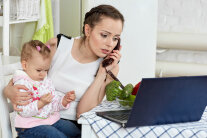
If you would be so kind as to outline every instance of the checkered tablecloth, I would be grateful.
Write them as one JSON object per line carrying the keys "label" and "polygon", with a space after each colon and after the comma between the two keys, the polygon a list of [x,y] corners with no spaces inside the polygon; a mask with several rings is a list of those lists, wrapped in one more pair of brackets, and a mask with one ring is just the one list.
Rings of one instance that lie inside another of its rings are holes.
{"label": "checkered tablecloth", "polygon": [[116,102],[103,101],[101,104],[90,111],[83,114],[81,116],[87,120],[94,131],[100,138],[110,137],[111,138],[123,138],[121,137],[128,138],[138,138],[142,137],[151,138],[155,138],[159,137],[164,138],[170,138],[174,137],[179,138],[207,138],[207,108],[206,108],[202,117],[200,121],[196,122],[182,123],[163,125],[154,126],[136,127],[128,128],[124,128],[120,125],[98,116],[94,113],[97,111],[102,111],[113,110],[124,109]]}

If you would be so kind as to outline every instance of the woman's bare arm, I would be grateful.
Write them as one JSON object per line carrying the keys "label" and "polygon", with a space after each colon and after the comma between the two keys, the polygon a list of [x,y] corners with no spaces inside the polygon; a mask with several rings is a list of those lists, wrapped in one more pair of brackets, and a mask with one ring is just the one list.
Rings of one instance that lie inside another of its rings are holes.
{"label": "woman's bare arm", "polygon": [[[80,114],[81,114],[90,110],[99,104],[100,104],[103,99],[105,95],[105,88],[108,83],[109,83],[113,80],[110,76],[106,74],[106,72],[105,68],[102,68],[101,70],[100,68],[95,79],[93,82],[82,97],[78,105],[77,110],[77,118],[79,118]],[[117,75],[118,73],[119,68],[117,64],[117,66],[113,71],[112,70],[113,74]]]}
{"label": "woman's bare arm", "polygon": [[[105,95],[105,88],[107,84],[109,84],[112,80],[113,82],[113,78],[108,74],[107,73],[106,82],[105,80],[104,85],[103,83],[100,91],[99,99],[99,103],[101,103]],[[119,65],[117,65],[112,71],[115,76],[117,76],[119,71]]]}
{"label": "woman's bare arm", "polygon": [[3,92],[5,96],[6,97],[10,99],[10,100],[13,104],[13,106],[14,110],[19,111],[21,111],[21,109],[19,109],[18,110],[17,105],[21,105],[23,106],[29,104],[28,100],[31,98],[32,98],[32,92],[24,92],[25,93],[20,92],[20,89],[26,90],[26,91],[29,89],[27,88],[23,85],[13,85],[13,83],[11,79],[10,81],[6,87],[5,87]]}
{"label": "woman's bare arm", "polygon": [[[101,66],[103,65],[100,65],[97,75],[94,80],[93,82],[84,94],[81,99],[78,105],[77,110],[77,118],[79,118],[80,114],[81,114],[88,111],[98,105],[103,99],[105,95],[105,86],[113,80],[106,72],[106,69]],[[119,67],[118,62],[120,60],[121,56],[119,52],[120,51],[116,51],[113,55],[117,55],[113,57],[114,59],[114,60],[113,64],[108,67],[107,66],[107,70],[111,70],[116,77],[119,71]]]}
{"label": "woman's bare arm", "polygon": [[51,56],[53,57],[56,51],[57,47],[57,38],[52,38],[46,42],[46,45],[50,45],[51,49]]}

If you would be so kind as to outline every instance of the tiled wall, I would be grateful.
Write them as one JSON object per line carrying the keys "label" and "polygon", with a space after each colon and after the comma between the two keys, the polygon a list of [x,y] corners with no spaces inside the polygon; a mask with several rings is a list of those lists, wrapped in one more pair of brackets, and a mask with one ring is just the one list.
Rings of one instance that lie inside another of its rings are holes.
{"label": "tiled wall", "polygon": [[[207,34],[207,0],[158,0],[158,32],[169,32],[188,33],[203,34]],[[178,50],[167,50],[166,52],[162,53],[157,53],[157,61],[166,61],[192,63],[199,63],[206,64],[207,66],[207,51],[198,51]]]}
{"label": "tiled wall", "polygon": [[163,32],[177,32],[196,33],[202,33],[206,34],[207,32],[207,0],[158,0],[158,15],[158,31]]}

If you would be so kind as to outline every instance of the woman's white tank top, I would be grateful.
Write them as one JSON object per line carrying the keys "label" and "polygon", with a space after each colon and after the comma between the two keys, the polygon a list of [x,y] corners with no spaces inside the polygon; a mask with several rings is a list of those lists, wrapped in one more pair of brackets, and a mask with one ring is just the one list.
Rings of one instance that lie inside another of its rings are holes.
{"label": "woman's white tank top", "polygon": [[69,119],[72,120],[76,120],[76,108],[79,101],[82,96],[88,88],[93,81],[95,77],[95,75],[98,69],[99,65],[102,60],[102,57],[97,60],[93,62],[84,64],[80,63],[73,58],[71,54],[71,50],[74,43],[74,38],[69,39],[63,36],[61,36],[61,38],[59,42],[59,45],[53,58],[50,70],[48,76],[48,77],[52,79],[53,83],[58,94],[63,95],[68,92],[74,90],[76,95],[76,101],[72,102],[69,109],[64,111],[61,111],[61,118]]}

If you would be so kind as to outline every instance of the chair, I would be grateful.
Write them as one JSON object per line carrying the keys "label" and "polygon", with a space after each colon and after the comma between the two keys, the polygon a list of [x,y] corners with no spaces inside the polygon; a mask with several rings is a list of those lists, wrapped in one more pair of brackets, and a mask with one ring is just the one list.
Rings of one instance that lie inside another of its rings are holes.
{"label": "chair", "polygon": [[[19,61],[19,58],[16,57],[3,56],[2,57],[0,53],[0,138],[11,138],[16,136],[12,134],[12,129],[10,117],[10,113],[13,112],[13,108],[4,95],[3,92],[4,87],[7,85],[11,77],[11,76],[15,70],[20,68],[20,64],[18,63],[13,63],[12,65],[10,60],[13,60],[14,62],[14,57],[16,62],[17,61]],[[85,119],[81,118],[78,121],[78,123],[82,125],[82,137],[92,137],[96,138],[97,137],[93,131],[89,124]]]}
{"label": "chair", "polygon": [[0,137],[5,138],[12,138],[12,131],[10,119],[10,114],[13,110],[11,105],[8,101],[6,97],[4,96],[3,91],[4,88],[7,84],[9,79],[8,80],[9,75],[11,75],[12,74],[14,70],[19,68],[18,64],[13,64],[3,65],[3,61],[6,61],[3,59],[7,58],[6,60],[10,57],[4,57],[0,55],[0,114],[1,112],[0,117],[1,135]]}

